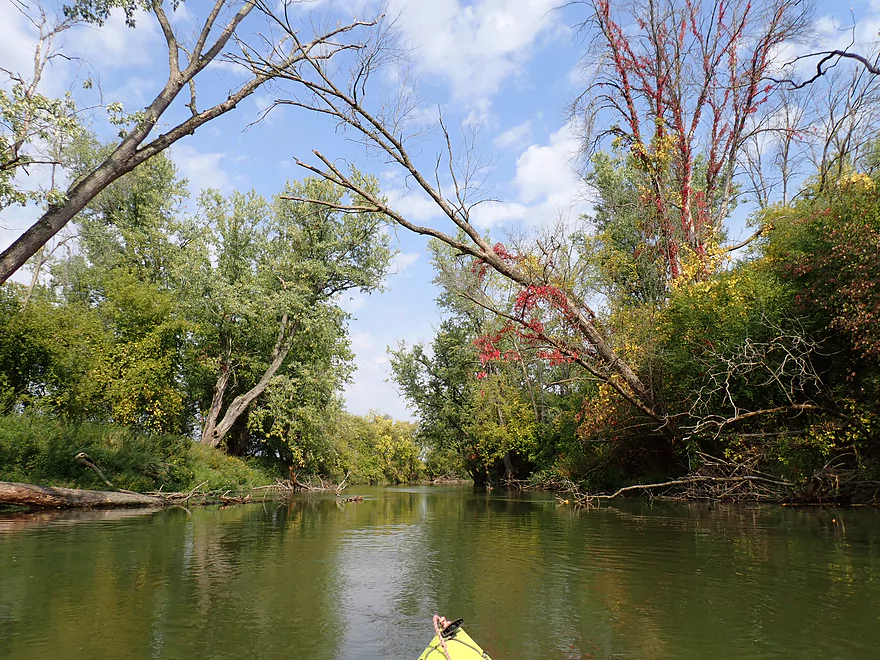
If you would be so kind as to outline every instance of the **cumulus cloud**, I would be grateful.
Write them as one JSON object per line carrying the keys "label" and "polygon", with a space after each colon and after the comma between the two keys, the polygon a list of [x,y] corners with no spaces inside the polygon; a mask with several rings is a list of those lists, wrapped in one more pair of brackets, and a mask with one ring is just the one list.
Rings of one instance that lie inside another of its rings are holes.
{"label": "cumulus cloud", "polygon": [[114,10],[103,26],[81,26],[70,34],[70,48],[91,64],[105,71],[143,67],[151,67],[156,60],[167,62],[167,52],[155,18],[150,14],[140,11],[135,13],[136,29],[126,26],[124,13],[120,10]]}
{"label": "cumulus cloud", "polygon": [[429,198],[421,189],[405,189],[397,187],[387,189],[386,194],[390,207],[412,222],[423,223],[440,216],[442,212],[434,201]]}
{"label": "cumulus cloud", "polygon": [[557,131],[551,134],[546,145],[532,144],[517,158],[515,179],[521,201],[531,203],[539,199],[559,203],[570,203],[578,190],[580,183],[572,167],[572,160],[579,150],[580,144],[574,133],[571,123],[567,123]]}
{"label": "cumulus cloud", "polygon": [[173,146],[170,151],[172,159],[184,177],[188,179],[190,191],[195,197],[202,189],[213,188],[224,191],[229,187],[230,181],[229,176],[220,163],[226,157],[226,153],[203,153],[191,146],[178,144]]}
{"label": "cumulus cloud", "polygon": [[504,80],[521,72],[524,65],[531,57],[540,38],[561,30],[561,17],[554,9],[558,3],[554,0],[481,0],[465,5],[459,0],[428,1],[422,0],[390,0],[390,10],[399,13],[397,24],[415,50],[420,66],[426,73],[436,75],[450,84],[456,99],[484,98],[494,94]]}
{"label": "cumulus cloud", "polygon": [[515,221],[524,220],[527,216],[529,212],[529,207],[523,204],[516,202],[488,202],[478,206],[471,211],[471,220],[478,226],[484,228],[489,228],[501,225]]}
{"label": "cumulus cloud", "polygon": [[516,172],[511,183],[516,195],[516,201],[483,204],[475,208],[472,216],[475,224],[483,228],[490,228],[514,222],[521,222],[532,226],[555,221],[561,216],[572,216],[587,212],[590,207],[583,184],[573,168],[572,161],[578,152],[580,144],[572,124],[568,123],[550,135],[546,144],[535,143],[527,147],[516,160]]}
{"label": "cumulus cloud", "polygon": [[394,275],[401,275],[417,261],[420,257],[420,253],[410,252],[398,252],[393,258],[390,267],[390,273]]}

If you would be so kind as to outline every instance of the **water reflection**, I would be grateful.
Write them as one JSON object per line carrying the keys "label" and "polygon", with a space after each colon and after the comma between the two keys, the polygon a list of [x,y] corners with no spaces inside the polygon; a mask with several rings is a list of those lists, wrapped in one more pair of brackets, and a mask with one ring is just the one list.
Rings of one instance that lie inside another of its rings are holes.
{"label": "water reflection", "polygon": [[340,505],[333,497],[298,497],[289,502],[216,509],[0,516],[0,658],[242,658],[415,658],[431,636],[430,617],[435,612],[466,619],[469,632],[498,660],[538,658],[875,657],[880,644],[880,574],[877,511],[656,505],[634,502],[587,512],[557,506],[548,494],[480,493],[460,488],[358,489],[365,501]]}

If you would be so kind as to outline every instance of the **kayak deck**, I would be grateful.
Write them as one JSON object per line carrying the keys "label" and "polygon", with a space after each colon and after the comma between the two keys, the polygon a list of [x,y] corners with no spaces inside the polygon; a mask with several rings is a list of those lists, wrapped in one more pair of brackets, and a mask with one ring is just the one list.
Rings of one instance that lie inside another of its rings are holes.
{"label": "kayak deck", "polygon": [[[491,660],[490,656],[463,630],[459,628],[455,633],[445,639],[449,660]],[[439,636],[435,635],[426,649],[420,656],[418,660],[446,660],[447,657],[443,650]]]}

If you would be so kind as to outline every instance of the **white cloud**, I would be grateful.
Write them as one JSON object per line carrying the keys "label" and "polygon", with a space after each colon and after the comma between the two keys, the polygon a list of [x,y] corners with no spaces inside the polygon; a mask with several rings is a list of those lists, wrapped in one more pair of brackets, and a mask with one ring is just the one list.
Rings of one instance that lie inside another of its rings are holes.
{"label": "white cloud", "polygon": [[572,160],[579,150],[580,144],[572,124],[568,123],[549,136],[547,144],[533,144],[526,148],[516,160],[516,170],[512,183],[516,193],[516,201],[500,203],[488,203],[478,206],[472,213],[473,222],[484,229],[518,221],[533,226],[555,221],[560,217],[572,216],[587,212],[590,207],[583,184],[573,169]]}
{"label": "white cloud", "polygon": [[4,68],[25,75],[32,73],[33,69],[34,47],[36,43],[35,30],[20,11],[16,9],[12,2],[0,3],[0,62]]}
{"label": "white cloud", "polygon": [[338,301],[339,307],[348,314],[352,314],[357,311],[363,308],[367,301],[367,296],[366,294],[354,292],[355,293],[350,293],[342,294]]}
{"label": "white cloud", "polygon": [[399,213],[408,220],[421,223],[440,216],[442,212],[435,202],[428,197],[423,191],[414,189],[410,190],[391,188],[386,193],[390,207]]}
{"label": "white cloud", "polygon": [[526,205],[515,202],[486,202],[474,208],[471,212],[471,220],[478,226],[484,228],[489,228],[510,222],[520,220],[524,220],[528,214],[529,209]]}
{"label": "white cloud", "polygon": [[531,139],[532,131],[531,120],[526,121],[511,128],[497,136],[493,142],[496,147],[503,149],[521,147]]}
{"label": "white cloud", "polygon": [[159,82],[150,78],[133,75],[125,77],[122,86],[109,92],[108,97],[109,99],[122,101],[126,110],[145,107],[162,87],[164,83]]}
{"label": "white cloud", "polygon": [[580,144],[573,131],[569,122],[550,136],[547,145],[532,144],[518,157],[515,181],[519,191],[519,199],[527,204],[543,198],[549,201],[568,203],[572,201],[573,194],[579,187],[579,181],[572,167],[572,159],[579,152]]}
{"label": "white cloud", "polygon": [[197,18],[190,12],[185,3],[181,2],[172,11],[169,16],[170,21],[176,26],[183,26],[194,23]]}
{"label": "white cloud", "polygon": [[558,0],[478,0],[464,7],[459,0],[432,2],[421,0],[391,0],[390,8],[399,12],[398,25],[410,44],[415,48],[420,66],[428,73],[438,75],[451,84],[455,98],[461,99],[480,98],[494,94],[503,80],[520,73],[533,54],[536,42],[544,35],[561,29],[561,16],[555,9]]}
{"label": "white cloud", "polygon": [[485,97],[480,97],[471,102],[471,109],[462,121],[462,126],[474,129],[478,129],[490,125],[494,118],[491,109],[491,102],[489,98]]}
{"label": "white cloud", "polygon": [[[813,33],[809,41],[797,43],[789,42],[783,45],[771,59],[777,75],[781,73],[799,78],[808,78],[816,72],[818,57],[804,57],[812,53],[831,50],[845,50],[867,55],[877,40],[877,36],[880,31],[880,18],[875,14],[880,5],[880,0],[872,0],[871,5],[876,12],[868,18],[857,18],[854,27],[850,15],[843,22],[828,14],[817,18],[813,24]],[[804,58],[795,62],[798,57]]]}
{"label": "white cloud", "polygon": [[137,67],[150,67],[156,62],[166,61],[165,73],[167,73],[167,50],[160,35],[155,18],[150,14],[140,11],[135,14],[136,28],[126,26],[124,13],[120,10],[114,10],[103,26],[83,26],[71,31],[69,40],[71,52],[75,48],[82,57],[91,64],[105,70],[127,69]]}
{"label": "white cloud", "polygon": [[376,345],[375,339],[371,333],[362,331],[355,331],[351,333],[350,339],[352,348],[355,352],[362,351],[366,351],[374,349]]}
{"label": "white cloud", "polygon": [[171,158],[180,170],[181,174],[189,180],[189,187],[191,192],[195,197],[202,189],[213,188],[223,191],[229,187],[230,181],[229,176],[219,163],[226,157],[226,153],[202,153],[191,146],[178,144],[171,148]]}
{"label": "white cloud", "polygon": [[390,267],[391,274],[396,275],[401,275],[420,258],[420,254],[414,252],[410,253],[400,252],[393,257]]}

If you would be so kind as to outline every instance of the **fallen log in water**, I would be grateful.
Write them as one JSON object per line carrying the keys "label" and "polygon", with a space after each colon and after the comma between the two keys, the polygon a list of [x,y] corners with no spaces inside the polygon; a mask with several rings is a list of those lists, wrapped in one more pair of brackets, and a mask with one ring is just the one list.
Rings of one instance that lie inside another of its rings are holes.
{"label": "fallen log in water", "polygon": [[0,504],[6,504],[45,508],[98,508],[121,507],[159,507],[165,504],[164,498],[130,492],[86,490],[57,487],[50,487],[14,482],[0,482]]}

